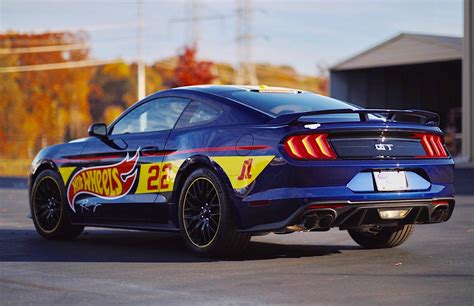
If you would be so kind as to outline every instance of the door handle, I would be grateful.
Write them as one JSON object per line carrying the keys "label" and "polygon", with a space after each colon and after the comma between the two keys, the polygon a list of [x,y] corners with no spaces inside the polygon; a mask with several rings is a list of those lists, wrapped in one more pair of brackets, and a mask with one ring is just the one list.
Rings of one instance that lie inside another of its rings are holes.
{"label": "door handle", "polygon": [[140,149],[140,151],[144,153],[154,153],[159,151],[159,147],[157,146],[147,146]]}

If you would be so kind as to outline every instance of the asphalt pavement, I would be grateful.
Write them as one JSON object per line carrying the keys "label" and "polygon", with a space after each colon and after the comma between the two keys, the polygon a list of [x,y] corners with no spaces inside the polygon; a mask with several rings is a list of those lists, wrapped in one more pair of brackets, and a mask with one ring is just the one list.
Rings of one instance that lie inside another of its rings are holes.
{"label": "asphalt pavement", "polygon": [[473,174],[467,170],[466,174],[456,180],[467,191],[457,196],[457,205],[451,220],[442,224],[416,226],[416,231],[407,242],[398,248],[381,250],[365,250],[358,247],[345,232],[336,229],[321,233],[296,233],[288,235],[269,235],[252,238],[250,249],[240,259],[226,260],[211,260],[195,257],[188,252],[179,237],[155,233],[89,228],[75,241],[47,241],[36,234],[28,214],[26,189],[20,187],[0,189],[0,305],[19,305],[38,304],[42,305],[105,304],[121,305],[140,304],[218,304],[325,304],[340,305],[407,304],[474,305],[474,196],[471,191]]}

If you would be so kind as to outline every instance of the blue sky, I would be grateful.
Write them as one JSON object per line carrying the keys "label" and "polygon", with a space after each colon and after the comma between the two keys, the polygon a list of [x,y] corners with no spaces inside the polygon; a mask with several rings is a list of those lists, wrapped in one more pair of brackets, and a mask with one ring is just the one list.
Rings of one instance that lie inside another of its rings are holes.
{"label": "blue sky", "polygon": [[[311,1],[255,0],[251,2],[254,9],[252,28],[255,37],[252,55],[253,61],[291,65],[304,74],[316,74],[318,64],[330,66],[401,32],[406,32],[462,36],[463,22],[463,0],[397,0],[341,0]],[[137,9],[136,1],[114,0],[68,0],[57,1],[29,0],[0,0],[0,31],[13,30],[25,32],[31,31],[40,32],[45,30],[84,29],[89,32],[93,57],[103,59],[123,58],[130,61],[136,57]],[[173,22],[173,20],[190,16],[191,1],[177,1],[145,0],[145,55],[148,62],[173,55],[185,44],[191,32],[189,22]],[[237,47],[235,41],[237,20],[236,16],[237,1],[232,0],[199,1],[196,16],[220,18],[197,22],[199,37],[199,58],[236,63]]]}

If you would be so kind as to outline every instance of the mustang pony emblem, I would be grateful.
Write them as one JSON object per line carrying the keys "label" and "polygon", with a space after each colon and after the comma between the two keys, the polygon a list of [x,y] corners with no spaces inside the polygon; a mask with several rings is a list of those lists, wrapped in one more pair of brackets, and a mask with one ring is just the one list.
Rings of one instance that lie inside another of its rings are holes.
{"label": "mustang pony emblem", "polygon": [[130,160],[129,154],[120,162],[110,165],[90,167],[83,168],[73,176],[68,186],[67,193],[68,202],[71,209],[75,212],[74,203],[75,198],[81,194],[90,194],[105,199],[117,199],[124,196],[130,192],[137,176],[137,166],[139,155],[139,151],[138,149],[134,156]]}

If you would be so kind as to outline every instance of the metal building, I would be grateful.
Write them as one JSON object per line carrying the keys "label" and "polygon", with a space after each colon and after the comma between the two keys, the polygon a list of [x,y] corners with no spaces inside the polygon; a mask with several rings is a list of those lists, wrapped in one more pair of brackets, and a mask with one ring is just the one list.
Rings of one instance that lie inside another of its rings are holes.
{"label": "metal building", "polygon": [[330,69],[330,95],[335,98],[348,101],[364,107],[373,108],[416,109],[424,109],[434,111],[441,114],[441,127],[450,132],[450,150],[459,155],[461,151],[462,126],[461,122],[462,112],[462,68],[463,46],[461,37],[453,37],[402,33],[376,46],[337,64]]}

